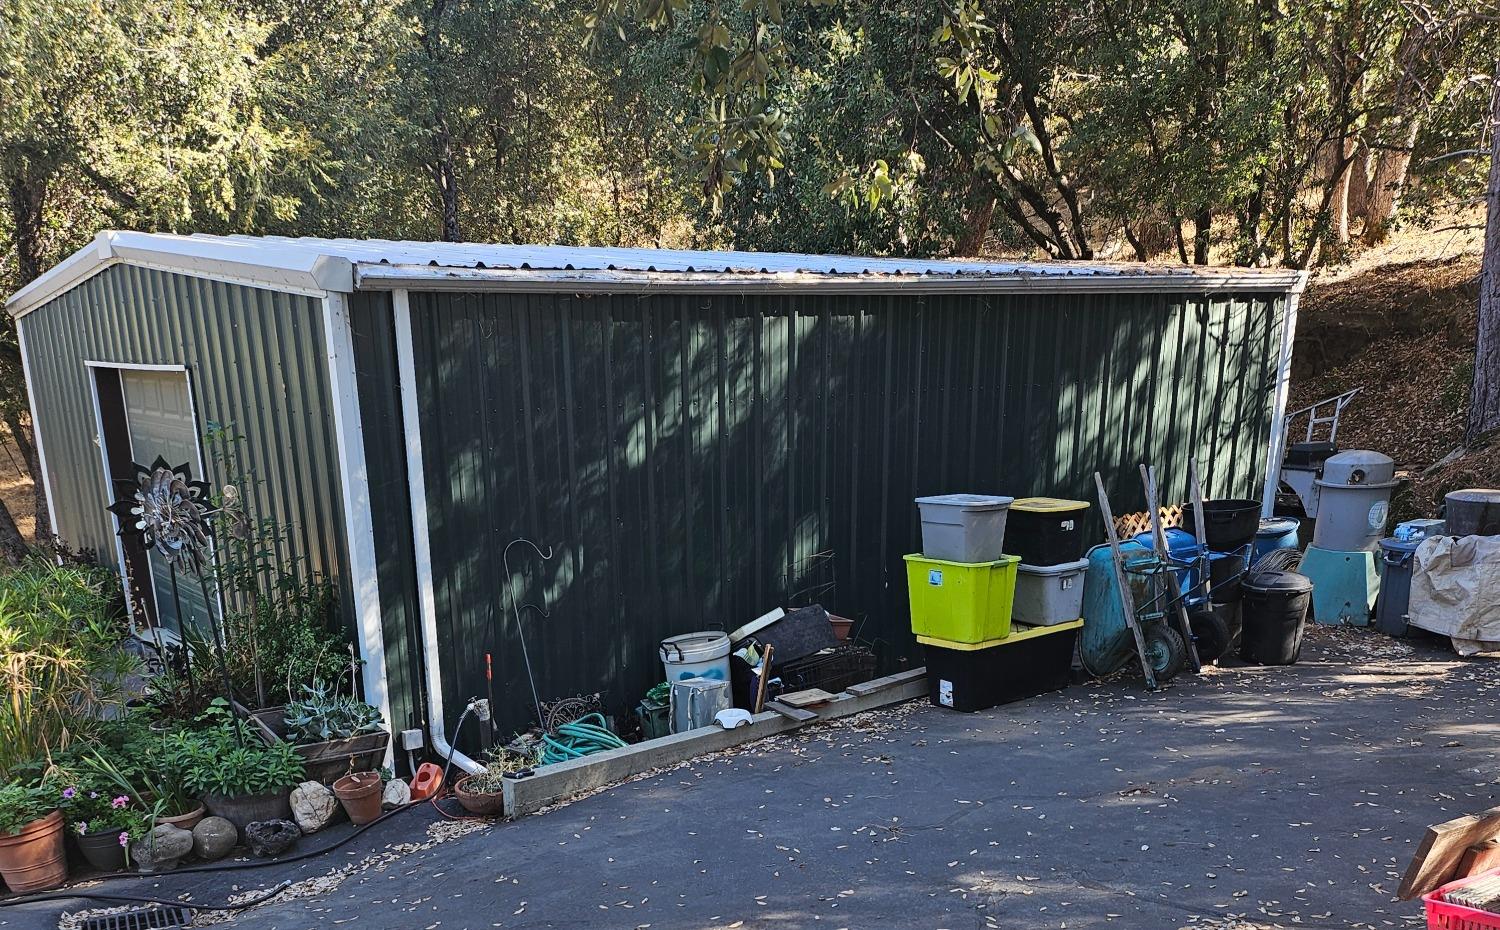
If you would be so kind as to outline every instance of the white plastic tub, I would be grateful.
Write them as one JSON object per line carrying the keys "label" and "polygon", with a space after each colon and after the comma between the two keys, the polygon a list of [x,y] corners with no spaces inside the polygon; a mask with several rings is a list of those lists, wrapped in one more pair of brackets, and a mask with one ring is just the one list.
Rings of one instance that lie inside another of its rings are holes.
{"label": "white plastic tub", "polygon": [[1089,564],[1087,558],[1079,561],[1047,566],[1021,564],[1018,571],[1012,616],[1013,622],[1033,626],[1050,626],[1079,619],[1081,615],[1084,589],[1084,576]]}
{"label": "white plastic tub", "polygon": [[927,558],[968,564],[993,562],[1001,559],[1008,509],[1015,498],[1006,496],[967,494],[948,494],[916,498],[922,521],[922,555]]}
{"label": "white plastic tub", "polygon": [[717,681],[728,681],[730,677],[729,655],[730,651],[730,640],[726,634],[718,631],[707,631],[684,634],[668,638],[661,642],[659,650],[667,681],[672,682],[695,678],[704,678]]}

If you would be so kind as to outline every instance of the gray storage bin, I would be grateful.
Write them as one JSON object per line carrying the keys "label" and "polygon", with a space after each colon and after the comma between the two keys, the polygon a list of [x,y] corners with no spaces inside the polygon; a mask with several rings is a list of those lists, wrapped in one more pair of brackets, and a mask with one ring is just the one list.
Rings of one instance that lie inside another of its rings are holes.
{"label": "gray storage bin", "polygon": [[1084,576],[1089,564],[1087,558],[1079,561],[1048,566],[1019,565],[1012,615],[1013,622],[1033,626],[1048,626],[1080,619],[1082,615]]}
{"label": "gray storage bin", "polygon": [[916,498],[922,521],[922,555],[927,558],[962,563],[980,563],[997,561],[1001,558],[1008,508],[1015,498],[1006,496],[967,494],[950,494]]}

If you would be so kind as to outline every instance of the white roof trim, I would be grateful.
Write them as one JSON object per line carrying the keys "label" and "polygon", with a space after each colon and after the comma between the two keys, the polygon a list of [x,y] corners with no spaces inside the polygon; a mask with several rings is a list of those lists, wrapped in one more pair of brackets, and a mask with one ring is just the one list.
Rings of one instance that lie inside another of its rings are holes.
{"label": "white roof trim", "polygon": [[1011,276],[899,274],[830,274],[811,272],[651,272],[611,270],[557,270],[445,268],[358,263],[354,267],[355,287],[362,290],[492,291],[591,293],[675,293],[709,291],[730,291],[740,293],[789,293],[811,290],[827,293],[853,294],[896,290],[920,293],[1057,292],[1113,293],[1144,290],[1161,293],[1278,292],[1300,289],[1302,272],[1246,274],[1201,272],[1185,274],[1099,275],[1017,274]]}
{"label": "white roof trim", "polygon": [[1134,264],[947,261],[776,253],[403,242],[363,240],[102,232],[89,244],[10,297],[7,308],[17,318],[51,300],[113,264],[121,263],[265,288],[319,296],[362,289],[446,289],[624,293],[723,291],[746,293],[826,292],[853,293],[876,291],[985,293],[990,292],[1283,292],[1298,289],[1305,277],[1301,272]]}

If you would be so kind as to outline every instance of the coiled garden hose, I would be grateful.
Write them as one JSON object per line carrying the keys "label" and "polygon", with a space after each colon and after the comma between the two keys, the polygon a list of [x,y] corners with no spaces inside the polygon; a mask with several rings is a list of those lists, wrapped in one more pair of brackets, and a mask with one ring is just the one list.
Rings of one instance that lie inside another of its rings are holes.
{"label": "coiled garden hose", "polygon": [[543,765],[566,761],[606,750],[621,748],[627,745],[623,740],[607,728],[603,716],[598,713],[591,713],[575,721],[559,726],[555,733],[544,734],[541,761]]}

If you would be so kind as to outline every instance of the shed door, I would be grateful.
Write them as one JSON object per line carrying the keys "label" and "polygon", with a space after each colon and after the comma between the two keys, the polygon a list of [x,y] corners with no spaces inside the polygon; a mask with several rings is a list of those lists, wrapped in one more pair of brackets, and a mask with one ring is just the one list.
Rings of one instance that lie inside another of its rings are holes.
{"label": "shed door", "polygon": [[[99,380],[99,411],[111,486],[118,492],[136,481],[132,463],[149,467],[159,456],[173,466],[186,463],[195,478],[201,477],[202,469],[196,425],[187,373],[180,370],[146,370],[123,368],[100,368],[96,373]],[[141,553],[123,552],[124,570],[132,576],[131,588],[142,593],[136,610],[147,612],[149,622],[180,633],[186,621],[202,629],[209,618],[209,601],[198,578],[190,573],[174,572],[166,561],[155,549]],[[118,380],[118,392],[107,383],[110,379]],[[129,446],[121,451],[116,444]]]}

